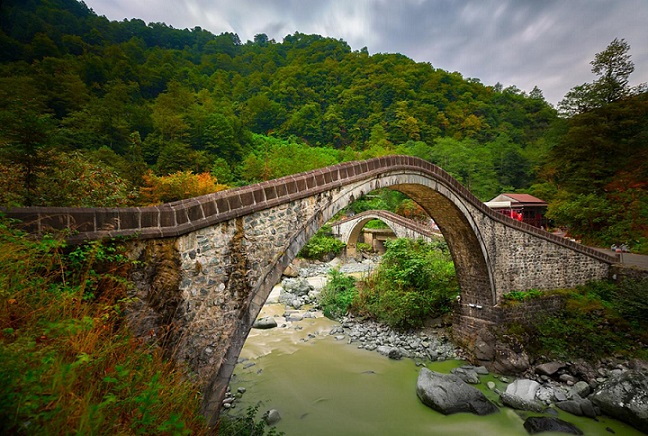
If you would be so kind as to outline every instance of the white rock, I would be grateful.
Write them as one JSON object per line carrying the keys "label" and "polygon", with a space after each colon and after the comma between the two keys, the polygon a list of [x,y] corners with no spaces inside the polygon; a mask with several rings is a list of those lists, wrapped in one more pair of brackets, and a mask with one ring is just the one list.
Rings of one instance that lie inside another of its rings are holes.
{"label": "white rock", "polygon": [[518,379],[513,382],[507,386],[506,393],[516,396],[526,401],[533,401],[540,386],[538,382],[528,379]]}

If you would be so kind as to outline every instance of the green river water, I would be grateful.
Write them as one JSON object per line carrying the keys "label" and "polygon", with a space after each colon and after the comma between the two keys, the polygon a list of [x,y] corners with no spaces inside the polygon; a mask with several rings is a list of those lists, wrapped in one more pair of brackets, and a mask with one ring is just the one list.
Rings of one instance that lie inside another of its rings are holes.
{"label": "green river water", "polygon": [[[248,406],[261,402],[260,412],[275,408],[283,417],[276,427],[288,436],[299,435],[391,435],[528,435],[523,426],[524,416],[538,415],[527,412],[517,412],[508,408],[501,408],[500,413],[482,417],[464,413],[445,416],[423,405],[416,396],[416,382],[420,368],[411,359],[391,360],[374,351],[358,349],[356,344],[338,341],[327,333],[338,323],[319,317],[268,330],[252,330],[241,354],[242,362],[237,366],[231,385],[234,392],[239,387],[245,387],[246,391],[235,409],[230,412],[240,413]],[[641,435],[641,433],[624,424],[606,417],[600,417],[598,421],[576,417],[560,410],[559,417],[576,425],[587,435]],[[426,366],[435,371],[446,373],[463,364],[461,360],[440,362],[428,362]],[[482,382],[478,387],[494,402],[498,397],[486,387],[486,381],[494,381],[499,389],[504,390],[507,385],[490,375],[481,378]],[[266,305],[261,315],[281,315],[284,310],[282,305]]]}

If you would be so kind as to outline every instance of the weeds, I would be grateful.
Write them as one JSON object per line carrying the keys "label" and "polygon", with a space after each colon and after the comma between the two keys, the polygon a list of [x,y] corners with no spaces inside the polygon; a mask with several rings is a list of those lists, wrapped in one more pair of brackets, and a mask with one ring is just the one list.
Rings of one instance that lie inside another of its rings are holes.
{"label": "weeds", "polygon": [[129,333],[122,314],[128,302],[126,274],[132,263],[118,245],[98,242],[72,248],[59,238],[50,235],[36,241],[10,228],[6,219],[0,222],[0,429],[3,433],[26,434],[206,434],[208,430],[199,411],[201,398],[195,385],[189,382],[180,368],[163,359],[160,349],[143,345]]}
{"label": "weeds", "polygon": [[565,298],[565,308],[552,316],[545,317],[535,325],[522,328],[518,325],[509,325],[507,331],[527,343],[526,347],[532,354],[548,356],[552,358],[565,359],[582,358],[592,360],[614,355],[646,359],[648,355],[646,347],[648,343],[647,325],[648,305],[645,298],[648,280],[628,280],[618,284],[605,281],[594,282],[573,289],[556,291]]}

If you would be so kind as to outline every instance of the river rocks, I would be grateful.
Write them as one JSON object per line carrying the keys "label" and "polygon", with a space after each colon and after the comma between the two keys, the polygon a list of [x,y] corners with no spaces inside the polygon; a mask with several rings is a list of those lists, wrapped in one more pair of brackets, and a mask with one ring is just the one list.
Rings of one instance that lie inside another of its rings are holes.
{"label": "river rocks", "polygon": [[520,374],[526,371],[530,365],[529,357],[523,347],[516,340],[512,339],[510,343],[498,341],[495,346],[495,359],[491,365],[491,368],[494,372],[502,374]]}
{"label": "river rocks", "polygon": [[481,382],[478,375],[474,368],[470,367],[460,367],[452,370],[451,369],[451,373],[456,375],[460,378],[465,382],[471,384],[477,384]]}
{"label": "river rocks", "polygon": [[402,358],[403,356],[399,349],[397,348],[385,346],[380,346],[375,349],[379,352],[379,353],[388,357],[391,359],[398,360]]}
{"label": "river rocks", "polygon": [[535,412],[542,412],[545,410],[545,406],[539,402],[534,400],[527,400],[512,394],[505,392],[500,392],[500,399],[504,405],[519,410],[523,410]]}
{"label": "river rocks", "polygon": [[534,401],[537,392],[540,386],[538,382],[532,380],[526,379],[517,379],[508,385],[506,389],[506,393],[517,397],[525,401]]}
{"label": "river rocks", "polygon": [[572,390],[573,394],[577,395],[580,397],[585,398],[591,393],[591,389],[590,385],[586,382],[581,380],[574,384],[572,388]]}
{"label": "river rocks", "polygon": [[252,327],[258,329],[269,329],[274,328],[278,325],[276,321],[273,317],[264,317],[255,321]]}
{"label": "river rocks", "polygon": [[542,412],[545,408],[544,404],[537,400],[536,395],[540,388],[540,384],[534,380],[524,379],[518,379],[507,385],[506,392],[498,392],[502,403],[514,409],[531,411],[536,412]]}
{"label": "river rocks", "polygon": [[264,416],[264,420],[268,426],[270,426],[274,425],[280,421],[281,420],[281,416],[278,410],[274,409],[269,409]]}
{"label": "river rocks", "polygon": [[390,350],[398,350],[392,352],[392,357],[398,354],[402,357],[425,360],[441,361],[458,357],[459,350],[442,334],[436,334],[432,331],[425,333],[405,333],[394,330],[387,326],[373,321],[356,321],[351,315],[340,319],[341,326],[331,330],[330,335],[337,336],[345,333],[348,337],[348,342],[356,345],[360,348],[372,351],[375,350],[386,356],[390,355]]}
{"label": "river rocks", "polygon": [[291,278],[294,278],[299,276],[299,268],[298,266],[294,264],[290,264],[285,268],[283,272],[283,276]]}
{"label": "river rocks", "polygon": [[542,364],[535,366],[535,371],[537,374],[549,376],[550,377],[557,373],[559,370],[565,367],[565,364],[560,362],[550,362]]}
{"label": "river rocks", "polygon": [[583,435],[582,431],[572,424],[554,417],[528,417],[524,423],[524,427],[529,434],[536,434],[544,432],[554,432],[578,435]]}
{"label": "river rocks", "polygon": [[627,423],[644,432],[648,433],[648,373],[640,371],[630,370],[613,377],[612,377],[600,387],[600,389],[590,396],[592,402],[600,408],[602,412]]}
{"label": "river rocks", "polygon": [[500,410],[484,396],[480,391],[464,382],[458,376],[451,374],[443,374],[435,372],[424,367],[420,370],[416,389],[417,395],[422,402],[429,407],[445,415],[463,412],[473,413],[479,415],[485,415],[497,412]]}
{"label": "river rocks", "polygon": [[589,399],[584,399],[577,395],[573,395],[573,399],[560,402],[556,403],[556,407],[569,413],[579,416],[585,416],[591,418],[595,418],[597,415],[596,411],[592,403]]}

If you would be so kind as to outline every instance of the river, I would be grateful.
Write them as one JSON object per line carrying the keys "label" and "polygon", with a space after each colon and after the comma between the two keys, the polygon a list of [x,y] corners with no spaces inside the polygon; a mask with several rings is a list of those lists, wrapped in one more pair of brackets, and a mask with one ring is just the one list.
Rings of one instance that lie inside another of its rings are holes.
{"label": "river", "polygon": [[[523,426],[524,417],[535,414],[528,412],[518,412],[502,406],[500,413],[481,417],[464,413],[445,416],[423,405],[416,396],[416,381],[420,369],[412,359],[392,360],[376,352],[365,350],[329,335],[329,330],[340,324],[320,316],[296,322],[281,322],[285,307],[279,304],[269,304],[264,307],[261,316],[276,316],[280,327],[268,330],[252,330],[247,340],[231,383],[232,391],[244,386],[245,392],[231,413],[241,413],[249,406],[261,403],[260,412],[277,408],[282,418],[275,427],[287,436],[300,435],[390,435],[528,435]],[[587,435],[641,435],[641,433],[624,424],[607,417],[599,417],[598,421],[558,411],[558,417],[575,424]],[[476,386],[495,402],[498,396],[486,387],[487,381],[494,381],[500,390],[505,390],[506,384],[491,375],[481,377],[481,384]],[[435,371],[447,373],[464,363],[457,360],[440,362],[426,362],[426,366]]]}

